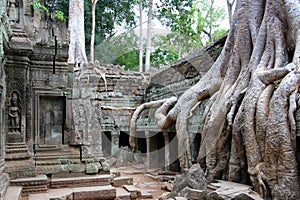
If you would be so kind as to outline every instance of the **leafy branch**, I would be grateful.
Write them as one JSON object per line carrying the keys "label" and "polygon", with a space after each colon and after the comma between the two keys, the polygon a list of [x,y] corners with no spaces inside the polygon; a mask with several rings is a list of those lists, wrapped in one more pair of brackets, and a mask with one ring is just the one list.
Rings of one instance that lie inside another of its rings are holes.
{"label": "leafy branch", "polygon": [[65,21],[66,20],[65,16],[63,12],[59,10],[53,11],[55,12],[50,12],[48,8],[41,3],[41,0],[33,0],[31,3],[32,7],[33,5],[34,10],[42,10],[46,12],[47,16],[48,16],[52,19],[55,18],[61,21]]}

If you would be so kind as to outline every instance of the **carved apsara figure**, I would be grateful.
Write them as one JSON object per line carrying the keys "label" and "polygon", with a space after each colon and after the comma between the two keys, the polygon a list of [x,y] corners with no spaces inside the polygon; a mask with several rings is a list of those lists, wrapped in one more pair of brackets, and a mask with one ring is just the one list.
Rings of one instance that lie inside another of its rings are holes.
{"label": "carved apsara figure", "polygon": [[19,9],[18,6],[18,2],[15,0],[9,0],[8,3],[8,12],[10,20],[15,23],[16,21],[17,23],[19,19],[18,12],[19,12],[18,9]]}
{"label": "carved apsara figure", "polygon": [[75,144],[82,143],[83,138],[87,131],[87,120],[86,111],[84,105],[80,104],[77,111],[77,115],[75,117]]}
{"label": "carved apsara figure", "polygon": [[20,133],[20,127],[21,129],[20,122],[20,113],[21,115],[18,105],[18,94],[17,92],[13,92],[11,98],[11,104],[8,111],[9,118],[10,124],[9,129],[11,130],[8,132],[13,133]]}

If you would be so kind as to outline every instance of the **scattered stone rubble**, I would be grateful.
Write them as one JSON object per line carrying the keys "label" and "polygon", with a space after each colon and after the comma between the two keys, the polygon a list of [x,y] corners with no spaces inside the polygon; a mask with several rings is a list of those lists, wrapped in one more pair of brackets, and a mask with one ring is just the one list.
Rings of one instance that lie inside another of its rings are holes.
{"label": "scattered stone rubble", "polygon": [[121,147],[111,156],[113,157],[109,159],[109,166],[112,167],[114,166],[117,167],[127,166],[133,164],[140,163],[144,163],[144,161],[142,157],[141,157],[139,153],[133,153],[129,147],[127,146],[123,146],[125,147]]}
{"label": "scattered stone rubble", "polygon": [[251,186],[236,183],[225,181],[218,180],[218,181],[211,183],[207,183],[204,173],[199,164],[195,164],[189,169],[185,169],[183,174],[177,175],[173,183],[173,186],[170,182],[162,184],[162,189],[168,191],[172,190],[163,194],[160,199],[163,200],[171,200],[188,199],[192,199],[196,200],[203,199],[229,200],[258,200],[262,199],[258,194],[251,189]]}

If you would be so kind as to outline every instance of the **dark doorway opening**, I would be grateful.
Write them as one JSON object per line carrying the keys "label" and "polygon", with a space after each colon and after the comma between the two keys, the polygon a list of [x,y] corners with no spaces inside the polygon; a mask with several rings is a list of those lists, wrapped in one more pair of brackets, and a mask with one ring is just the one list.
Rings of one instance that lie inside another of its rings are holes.
{"label": "dark doorway opening", "polygon": [[179,172],[181,170],[180,167],[178,156],[178,140],[175,132],[171,132],[169,133],[169,137],[170,145],[169,143],[170,153],[170,164],[169,169],[170,171]]}
{"label": "dark doorway opening", "polygon": [[121,131],[120,130],[119,143],[119,147],[127,147],[125,146],[129,147],[130,146],[129,143],[129,134],[125,132]]}
{"label": "dark doorway opening", "polygon": [[165,148],[164,150],[165,144],[164,137],[162,132],[160,132],[150,137],[150,167],[153,168],[164,168],[165,166]]}
{"label": "dark doorway opening", "polygon": [[147,156],[145,155],[147,152],[147,144],[145,134],[145,132],[137,132],[137,134],[135,134],[139,137],[136,138],[137,147],[137,151],[142,153],[142,155]]}
{"label": "dark doorway opening", "polygon": [[111,156],[111,132],[107,131],[104,131],[102,135],[102,149],[104,156],[108,157]]}
{"label": "dark doorway opening", "polygon": [[191,148],[192,158],[193,160],[192,161],[193,163],[197,163],[197,159],[200,147],[201,141],[201,134],[199,133],[195,133],[194,138],[192,140]]}

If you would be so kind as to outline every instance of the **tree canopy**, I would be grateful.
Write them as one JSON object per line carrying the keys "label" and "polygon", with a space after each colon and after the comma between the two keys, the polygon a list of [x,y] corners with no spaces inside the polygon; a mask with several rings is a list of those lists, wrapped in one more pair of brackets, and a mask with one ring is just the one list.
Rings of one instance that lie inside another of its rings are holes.
{"label": "tree canopy", "polygon": [[[139,2],[128,0],[98,0],[96,7],[96,17],[95,40],[95,47],[101,43],[110,39],[117,33],[118,29],[129,29],[135,26],[136,24],[135,14],[134,7]],[[88,51],[89,47],[91,37],[92,15],[91,11],[92,5],[92,1],[84,1],[85,5],[85,16],[84,14],[85,22],[85,40],[87,49]]]}

